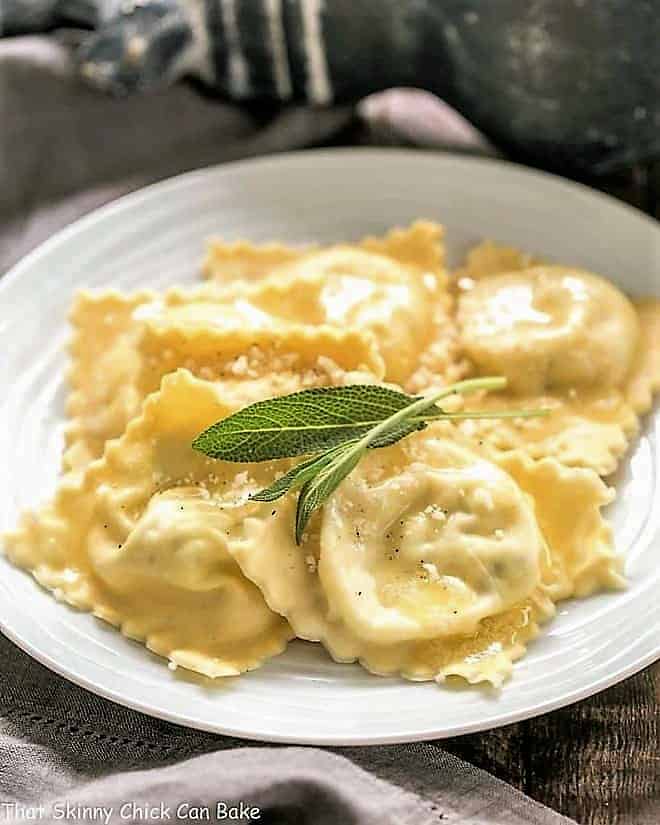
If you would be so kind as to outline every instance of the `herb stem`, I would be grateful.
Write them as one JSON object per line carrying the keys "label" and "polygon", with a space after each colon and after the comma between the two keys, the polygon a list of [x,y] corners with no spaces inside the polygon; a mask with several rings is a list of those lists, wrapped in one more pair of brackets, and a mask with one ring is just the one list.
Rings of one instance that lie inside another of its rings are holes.
{"label": "herb stem", "polygon": [[[457,383],[422,398],[410,405],[400,410],[374,427],[350,448],[347,452],[347,456],[352,456],[360,453],[387,431],[395,428],[399,423],[410,420],[417,413],[422,413],[434,405],[443,398],[456,394],[465,394],[483,389],[488,390],[501,389],[506,386],[507,380],[503,377],[483,377],[485,378],[469,379]],[[439,417],[443,416],[439,412]]]}
{"label": "herb stem", "polygon": [[549,408],[541,408],[537,409],[529,410],[524,409],[520,410],[465,411],[457,412],[444,412],[440,411],[436,414],[431,414],[424,416],[410,418],[411,423],[422,423],[427,421],[473,419],[491,419],[514,418],[533,418],[544,417],[548,415],[553,411]]}

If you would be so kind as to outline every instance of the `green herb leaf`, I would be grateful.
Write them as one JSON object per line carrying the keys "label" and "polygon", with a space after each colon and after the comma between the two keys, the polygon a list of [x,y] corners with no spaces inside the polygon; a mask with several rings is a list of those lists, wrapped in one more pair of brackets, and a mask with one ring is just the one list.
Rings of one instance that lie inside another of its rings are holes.
{"label": "green herb leaf", "polygon": [[339,485],[355,468],[364,454],[366,448],[360,441],[350,446],[343,445],[336,456],[322,467],[315,476],[302,487],[297,504],[295,534],[297,544],[301,543],[304,530],[315,510],[322,506]]}
{"label": "green herb leaf", "polygon": [[251,501],[273,501],[290,491],[302,486],[311,479],[342,450],[346,449],[346,444],[342,444],[330,450],[314,457],[295,466],[266,488],[250,496]]}
{"label": "green herb leaf", "polygon": [[[193,447],[210,457],[235,462],[257,462],[325,451],[347,441],[362,437],[372,428],[395,413],[419,399],[388,388],[375,385],[354,385],[339,387],[315,388],[255,403],[216,423],[200,434],[193,442]],[[401,433],[395,440],[426,425],[421,421],[402,428]],[[385,441],[380,446],[393,442]]]}

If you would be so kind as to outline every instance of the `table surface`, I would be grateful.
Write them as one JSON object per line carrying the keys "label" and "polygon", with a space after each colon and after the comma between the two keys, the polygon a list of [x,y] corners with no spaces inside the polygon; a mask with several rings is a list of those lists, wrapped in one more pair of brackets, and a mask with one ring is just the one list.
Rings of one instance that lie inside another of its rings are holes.
{"label": "table surface", "polygon": [[[443,743],[448,750],[512,784],[532,797],[585,825],[658,825],[660,821],[660,759],[659,736],[660,701],[660,662],[596,696],[551,713],[490,732],[455,738]],[[625,200],[660,220],[660,162],[637,168],[613,180],[586,182]]]}

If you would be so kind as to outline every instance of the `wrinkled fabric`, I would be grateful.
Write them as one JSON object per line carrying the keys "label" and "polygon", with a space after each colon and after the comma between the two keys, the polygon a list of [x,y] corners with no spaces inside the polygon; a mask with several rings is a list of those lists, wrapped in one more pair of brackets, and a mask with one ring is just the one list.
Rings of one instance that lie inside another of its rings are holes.
{"label": "wrinkled fabric", "polygon": [[[67,804],[73,809],[112,809],[110,822],[163,821],[160,812],[169,809],[172,821],[186,821],[185,806],[217,812],[218,805],[259,807],[261,823],[332,825],[415,825],[448,822],[463,825],[565,825],[571,822],[490,775],[444,751],[440,744],[430,743],[356,748],[323,749],[264,745],[187,729],[119,707],[71,684],[42,667],[0,635],[0,669],[4,677],[0,689],[0,821],[19,821],[27,810],[41,809],[43,821],[68,821],[59,815]],[[159,816],[140,815],[151,807]],[[8,802],[28,806],[11,809]]]}
{"label": "wrinkled fabric", "polygon": [[[190,809],[207,810],[213,821],[237,820],[298,825],[422,825],[447,821],[467,825],[558,825],[569,821],[486,773],[450,755],[433,743],[380,747],[323,749],[259,745],[179,727],[110,703],[55,676],[0,635],[0,820],[24,821],[31,812],[41,821],[129,822],[178,821],[190,821]],[[53,39],[26,37],[0,43],[0,272],[62,226],[103,203],[150,182],[195,167],[269,152],[305,147],[336,139],[355,117],[350,109],[340,108],[319,112],[295,107],[267,120],[220,101],[201,97],[187,85],[149,97],[118,101],[96,95],[76,82],[67,48]],[[420,120],[410,99],[397,97],[392,118],[387,114],[392,98],[366,103],[362,113],[379,129],[401,130],[403,140],[414,139]],[[444,104],[425,98],[424,105],[434,108],[435,139],[424,129],[424,142],[488,149]]]}

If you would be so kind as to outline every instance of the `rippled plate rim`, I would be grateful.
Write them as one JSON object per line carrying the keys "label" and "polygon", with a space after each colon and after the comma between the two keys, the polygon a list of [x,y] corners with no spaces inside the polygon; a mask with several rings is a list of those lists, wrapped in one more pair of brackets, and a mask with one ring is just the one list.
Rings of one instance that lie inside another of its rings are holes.
{"label": "rippled plate rim", "polygon": [[[5,617],[0,607],[0,631],[36,660],[65,678],[110,700],[153,716],[194,728],[250,739],[307,744],[342,745],[389,743],[439,738],[497,727],[541,714],[581,700],[630,676],[652,663],[660,656],[660,642],[613,672],[533,705],[504,713],[488,713],[469,723],[436,727],[431,724],[418,729],[398,730],[393,723],[390,731],[368,736],[359,733],[335,735],[298,732],[283,734],[260,728],[258,718],[246,727],[245,723],[237,726],[169,710],[155,702],[140,699],[109,687],[97,678],[56,660],[30,636],[30,628],[25,629],[12,625],[10,609]],[[513,176],[521,176],[531,184],[549,182],[574,194],[579,192],[593,202],[600,202],[613,217],[618,213],[628,221],[643,222],[652,233],[660,232],[652,218],[599,192],[552,175],[505,162],[435,153],[396,149],[378,150],[364,148],[307,151],[242,161],[195,171],[145,187],[104,206],[65,228],[28,255],[0,280],[0,300],[22,274],[45,259],[59,246],[74,240],[79,233],[117,213],[134,212],[141,202],[189,186],[246,170],[248,174],[273,164],[285,170],[288,164],[320,165],[343,157],[349,165],[357,159],[372,163],[413,162],[420,161],[462,167],[466,174],[485,167],[509,170]],[[106,669],[104,664],[91,662],[91,669]],[[409,685],[411,700],[414,701],[414,685]],[[7,591],[6,586],[0,585],[0,590]],[[19,571],[13,571],[18,575],[27,575]]]}

